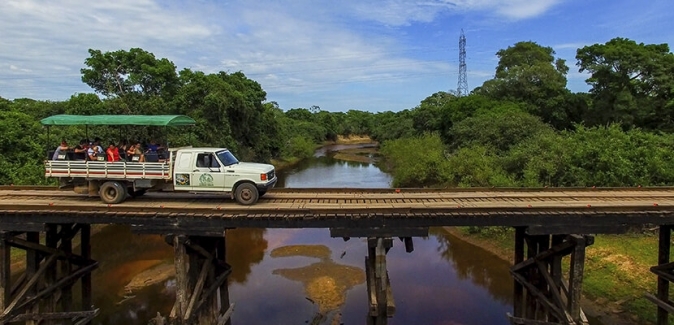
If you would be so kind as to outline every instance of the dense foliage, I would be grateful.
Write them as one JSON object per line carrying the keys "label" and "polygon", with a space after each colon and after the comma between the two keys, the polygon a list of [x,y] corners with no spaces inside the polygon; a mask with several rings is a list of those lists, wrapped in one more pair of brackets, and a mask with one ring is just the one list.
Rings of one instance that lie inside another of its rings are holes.
{"label": "dense foliage", "polygon": [[[311,156],[316,145],[341,135],[366,134],[381,143],[396,186],[593,186],[674,185],[674,137],[669,133],[674,132],[674,57],[667,44],[644,44],[617,37],[604,44],[597,44],[577,49],[577,69],[588,74],[589,93],[572,93],[566,87],[569,68],[566,62],[556,57],[553,49],[533,42],[520,42],[495,53],[499,60],[494,76],[467,96],[459,97],[447,92],[436,92],[421,101],[417,107],[397,112],[386,111],[376,113],[351,110],[344,112],[326,112],[317,107],[281,109],[276,102],[268,101],[261,85],[240,72],[207,74],[189,69],[178,70],[171,61],[140,49],[105,52],[90,50],[82,71],[82,81],[92,87],[95,93],[79,93],[64,101],[37,101],[29,99],[0,100],[0,129],[1,133],[0,184],[35,184],[43,182],[41,163],[47,147],[55,147],[62,138],[73,144],[83,138],[97,136],[106,141],[155,139],[175,145],[185,144],[228,147],[244,160],[268,161],[272,159],[301,158]],[[48,139],[38,121],[44,117],[60,113],[75,114],[185,114],[195,118],[197,125],[186,129],[83,127],[52,128]]]}
{"label": "dense foliage", "polygon": [[605,44],[597,44],[577,50],[579,72],[589,72],[588,84],[592,87],[589,94],[569,92],[566,87],[566,75],[568,68],[563,60],[555,59],[553,49],[530,42],[521,42],[497,53],[499,61],[494,78],[474,90],[469,96],[458,98],[446,93],[436,93],[423,100],[417,108],[397,114],[397,123],[387,116],[385,127],[389,125],[406,126],[403,132],[392,133],[393,128],[372,132],[383,143],[383,151],[393,174],[395,186],[590,186],[673,185],[674,181],[673,167],[674,129],[674,57],[667,44],[647,45],[617,37]]}

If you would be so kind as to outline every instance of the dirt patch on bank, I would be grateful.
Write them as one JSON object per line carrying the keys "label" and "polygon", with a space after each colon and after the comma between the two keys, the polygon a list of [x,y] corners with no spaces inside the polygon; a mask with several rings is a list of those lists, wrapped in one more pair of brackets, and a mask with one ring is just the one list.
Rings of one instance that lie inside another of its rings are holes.
{"label": "dirt patch on bank", "polygon": [[321,261],[302,267],[277,269],[273,270],[272,274],[281,276],[290,280],[301,282],[305,288],[306,299],[317,306],[318,310],[310,324],[326,323],[326,319],[330,324],[340,324],[341,317],[340,308],[345,304],[346,292],[355,286],[365,282],[365,273],[361,268],[338,264],[331,259],[331,250],[325,245],[292,245],[274,249],[269,255],[276,258],[298,256],[316,258]]}
{"label": "dirt patch on bank", "polygon": [[152,261],[154,262],[152,267],[146,269],[140,273],[135,275],[131,280],[124,288],[124,293],[128,294],[148,286],[163,282],[175,276],[175,268],[173,263],[158,261]]}
{"label": "dirt patch on bank", "polygon": [[338,135],[336,141],[333,142],[336,144],[361,144],[374,143],[376,142],[369,137],[370,136],[364,135],[365,136],[357,135],[352,135],[345,137],[341,135]]}
{"label": "dirt patch on bank", "polygon": [[332,157],[335,159],[346,161],[360,162],[365,163],[376,163],[378,156],[378,148],[374,147],[366,147],[362,148],[353,148],[340,150]]}

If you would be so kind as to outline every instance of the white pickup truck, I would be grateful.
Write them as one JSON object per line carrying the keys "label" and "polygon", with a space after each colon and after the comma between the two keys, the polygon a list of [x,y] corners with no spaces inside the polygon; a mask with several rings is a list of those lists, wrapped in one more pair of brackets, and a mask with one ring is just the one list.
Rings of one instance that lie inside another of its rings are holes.
{"label": "white pickup truck", "polygon": [[82,194],[99,195],[103,202],[110,204],[122,203],[128,195],[135,196],[143,195],[146,190],[200,192],[219,192],[228,193],[239,203],[245,205],[255,204],[260,196],[264,195],[268,189],[273,188],[277,180],[274,165],[255,163],[241,162],[226,148],[190,148],[169,149],[168,160],[161,162],[149,162],[53,160],[45,161],[45,176],[59,178],[62,185],[71,184],[76,192]]}

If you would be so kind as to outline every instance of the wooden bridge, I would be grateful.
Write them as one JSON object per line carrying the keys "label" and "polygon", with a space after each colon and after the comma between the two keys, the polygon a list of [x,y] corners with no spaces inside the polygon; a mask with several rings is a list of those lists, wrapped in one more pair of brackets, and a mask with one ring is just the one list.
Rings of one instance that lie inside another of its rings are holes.
{"label": "wooden bridge", "polygon": [[[277,189],[269,192],[254,206],[240,206],[227,197],[209,194],[148,193],[119,205],[102,204],[99,199],[51,188],[5,186],[0,189],[0,324],[13,322],[86,324],[99,312],[91,304],[91,272],[98,264],[90,258],[90,224],[128,224],[137,233],[163,234],[174,248],[177,286],[176,302],[166,322],[174,324],[226,324],[232,311],[227,291],[226,279],[231,270],[224,253],[224,237],[227,229],[242,227],[285,228],[330,228],[332,237],[368,237],[369,250],[366,265],[370,306],[369,323],[383,325],[395,310],[386,268],[386,253],[391,247],[396,236],[402,239],[408,252],[413,250],[413,237],[428,236],[428,227],[445,226],[515,226],[515,263],[510,270],[515,282],[513,313],[508,315],[511,324],[582,324],[587,322],[580,307],[585,249],[594,242],[591,234],[622,233],[633,227],[652,225],[660,227],[660,241],[657,265],[650,269],[658,276],[658,293],[645,295],[658,307],[658,325],[667,324],[669,313],[674,313],[674,305],[669,300],[669,282],[674,280],[674,263],[670,263],[670,240],[674,219],[674,188],[434,189]],[[26,268],[19,279],[10,281],[10,246],[26,250]],[[72,287],[77,281],[81,281],[80,306],[74,307]],[[79,233],[80,251],[74,253],[72,241]],[[562,268],[563,256],[571,255],[569,268]]]}

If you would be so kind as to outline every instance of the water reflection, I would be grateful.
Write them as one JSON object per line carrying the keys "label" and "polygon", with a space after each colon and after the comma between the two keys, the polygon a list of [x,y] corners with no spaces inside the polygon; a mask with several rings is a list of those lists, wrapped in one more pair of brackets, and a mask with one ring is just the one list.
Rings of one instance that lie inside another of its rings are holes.
{"label": "water reflection", "polygon": [[240,228],[227,230],[226,237],[226,255],[227,263],[234,266],[229,277],[229,282],[245,283],[253,265],[257,264],[261,262],[267,249],[268,244],[264,237],[266,230],[257,228]]}
{"label": "water reflection", "polygon": [[509,272],[509,264],[503,261],[498,257],[478,247],[459,239],[451,234],[443,228],[430,228],[430,234],[434,236],[439,244],[437,251],[444,260],[450,261],[458,278],[462,280],[468,280],[477,285],[487,290],[491,297],[499,302],[507,304],[512,304],[513,281],[511,279]]}
{"label": "water reflection", "polygon": [[282,268],[273,270],[272,274],[279,275],[290,280],[297,281],[303,284],[307,299],[318,306],[318,310],[310,324],[321,324],[326,323],[339,324],[341,319],[339,309],[344,303],[346,299],[346,292],[355,286],[365,282],[365,275],[363,269],[357,267],[335,263],[330,257],[331,253],[330,249],[324,245],[291,245],[276,248],[271,253],[271,257],[282,257],[301,256],[319,258],[320,261],[303,267],[295,268]]}
{"label": "water reflection", "polygon": [[[173,258],[173,250],[160,236],[132,234],[129,226],[111,225],[103,228],[92,236],[92,258],[100,262],[99,269],[92,273],[92,282],[94,290],[94,305],[101,308],[102,313],[94,319],[93,324],[118,324],[143,325],[158,312],[167,313],[172,306],[174,300],[162,282],[157,285],[128,292],[124,289],[139,273],[156,267],[164,263],[172,264]],[[78,285],[74,290],[80,290]]]}
{"label": "water reflection", "polygon": [[306,187],[315,188],[329,187],[336,188],[344,187],[357,188],[383,188],[390,187],[392,180],[391,176],[381,171],[375,164],[369,163],[338,160],[334,159],[329,156],[321,156],[308,159],[299,163],[291,168],[285,170],[279,171],[277,187],[298,188]]}

